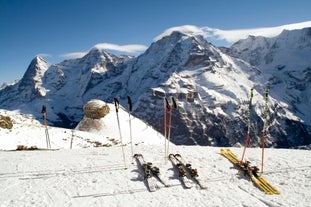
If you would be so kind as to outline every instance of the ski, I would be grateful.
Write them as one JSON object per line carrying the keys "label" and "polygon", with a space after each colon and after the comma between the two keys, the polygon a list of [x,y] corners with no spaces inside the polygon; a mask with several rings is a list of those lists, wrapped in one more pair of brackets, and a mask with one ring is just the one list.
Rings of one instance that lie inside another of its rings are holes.
{"label": "ski", "polygon": [[162,177],[160,173],[160,171],[158,167],[153,165],[152,163],[147,163],[149,164],[148,166],[151,171],[153,175],[160,183],[166,187],[170,187],[170,186]]}
{"label": "ski", "polygon": [[155,192],[157,189],[158,188],[156,184],[153,175],[152,177],[152,173],[148,166],[148,165],[144,160],[142,155],[140,154],[135,154],[134,157],[142,173],[148,189],[151,192]]}
{"label": "ski", "polygon": [[157,184],[156,181],[158,181],[163,185],[166,187],[167,187],[171,186],[161,177],[160,171],[158,167],[153,165],[151,162],[146,162],[142,154],[135,154],[134,157],[141,170],[147,185],[150,192],[153,192],[160,188]]}
{"label": "ski", "polygon": [[174,156],[179,162],[180,163],[183,165],[186,170],[189,177],[202,189],[206,189],[208,187],[203,186],[198,178],[199,177],[198,172],[196,168],[192,168],[192,165],[188,163],[185,162],[180,154],[175,154]]}
{"label": "ski", "polygon": [[178,170],[178,177],[184,189],[189,189],[193,187],[192,184],[191,180],[187,177],[187,171],[183,165],[177,160],[174,154],[169,154],[169,159],[172,163],[174,167]]}
{"label": "ski", "polygon": [[264,178],[261,176],[257,174],[258,168],[254,166],[248,166],[248,163],[246,162],[241,163],[236,155],[229,149],[220,149],[220,154],[224,156],[226,158],[238,169],[242,171],[243,171],[245,176],[249,176],[252,182],[260,189],[265,193],[270,195],[273,194],[280,194],[280,191],[278,190],[273,186]]}

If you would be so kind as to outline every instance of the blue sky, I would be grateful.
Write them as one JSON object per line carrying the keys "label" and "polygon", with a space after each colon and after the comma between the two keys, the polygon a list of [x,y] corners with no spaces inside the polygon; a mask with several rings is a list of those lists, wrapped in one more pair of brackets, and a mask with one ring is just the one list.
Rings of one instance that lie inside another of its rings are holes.
{"label": "blue sky", "polygon": [[9,82],[22,77],[32,59],[39,54],[52,63],[58,63],[67,58],[71,58],[78,54],[83,54],[95,45],[100,45],[105,48],[113,48],[112,53],[118,54],[121,49],[123,54],[127,51],[135,55],[139,54],[154,41],[156,37],[169,28],[185,25],[192,25],[209,32],[207,39],[215,45],[229,45],[232,40],[227,39],[234,34],[229,32],[243,31],[247,33],[251,29],[261,28],[263,32],[278,26],[304,22],[311,22],[311,0],[233,0],[159,0],[155,1],[149,0],[32,0],[0,0],[0,83]]}

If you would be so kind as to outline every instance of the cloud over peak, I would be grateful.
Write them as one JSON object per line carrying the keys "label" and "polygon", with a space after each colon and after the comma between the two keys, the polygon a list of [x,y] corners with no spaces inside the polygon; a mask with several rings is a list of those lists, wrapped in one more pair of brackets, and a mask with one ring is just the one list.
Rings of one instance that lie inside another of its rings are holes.
{"label": "cloud over peak", "polygon": [[172,32],[177,31],[190,35],[201,35],[208,39],[209,42],[218,41],[223,41],[228,43],[226,44],[231,44],[241,39],[245,39],[250,35],[256,36],[273,37],[278,35],[284,30],[289,30],[300,29],[308,27],[311,27],[311,21],[307,21],[305,22],[290,24],[274,27],[251,28],[247,29],[225,30],[218,29],[214,28],[211,28],[207,26],[202,27],[198,27],[193,25],[185,25],[171,28],[167,29],[158,36],[154,38],[154,42],[162,38],[171,34]]}
{"label": "cloud over peak", "polygon": [[[219,46],[228,46],[241,39],[245,39],[250,35],[256,36],[273,37],[278,35],[284,30],[289,30],[300,29],[308,27],[311,27],[311,21],[304,22],[284,25],[273,27],[252,28],[246,29],[224,30],[208,27],[209,26],[200,27],[192,25],[185,25],[173,27],[167,29],[159,35],[154,38],[153,41],[157,41],[166,36],[171,35],[172,32],[177,31],[181,32],[188,35],[201,35],[205,37],[208,41],[213,43],[217,41],[227,45],[216,45]],[[121,45],[109,43],[100,43],[92,47],[109,51],[115,51],[118,53],[126,53],[136,55],[143,52],[147,49],[147,46],[137,44]],[[87,54],[91,50],[87,50],[89,51],[66,53],[61,55],[62,58],[69,58],[67,59],[76,58],[80,58]]]}
{"label": "cloud over peak", "polygon": [[107,50],[111,50],[116,51],[128,53],[139,53],[144,51],[148,48],[146,46],[142,45],[135,44],[125,45],[120,45],[108,43],[100,43],[93,46],[99,49]]}
{"label": "cloud over peak", "polygon": [[245,39],[246,38],[250,35],[256,36],[273,37],[278,35],[284,30],[291,30],[300,29],[308,27],[311,27],[311,21],[307,21],[307,22],[296,23],[294,24],[290,24],[274,27],[253,28],[247,29],[227,30],[213,29],[215,28],[205,27],[200,28],[204,31],[204,36],[207,38],[213,38],[217,40],[224,40],[231,44],[241,39]]}
{"label": "cloud over peak", "polygon": [[[120,53],[124,53],[137,54],[143,52],[147,49],[147,46],[143,45],[135,44],[125,45],[121,45],[109,43],[98,43],[100,44],[96,44],[93,48],[97,48],[101,50],[105,50],[110,51],[108,50],[115,51],[116,51]],[[70,53],[62,54],[61,57],[70,59],[79,58],[80,58],[87,54],[92,48],[90,50],[86,51],[78,52],[74,52]]]}

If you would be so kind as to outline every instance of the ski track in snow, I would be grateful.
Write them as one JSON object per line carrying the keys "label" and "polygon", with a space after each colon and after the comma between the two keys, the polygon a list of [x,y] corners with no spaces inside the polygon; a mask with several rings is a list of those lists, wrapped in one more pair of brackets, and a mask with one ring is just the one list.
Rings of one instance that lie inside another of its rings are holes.
{"label": "ski track in snow", "polygon": [[[273,185],[281,191],[281,195],[266,195],[255,186],[243,175],[237,175],[237,171],[230,162],[219,154],[219,148],[214,147],[180,146],[171,145],[171,153],[180,153],[187,162],[191,163],[193,167],[198,169],[199,177],[202,183],[208,189],[202,190],[195,186],[190,189],[184,189],[181,185],[174,168],[170,161],[165,161],[161,145],[146,145],[142,144],[134,147],[135,151],[142,151],[146,162],[151,162],[160,168],[161,175],[172,186],[167,188],[157,181],[159,188],[156,192],[149,192],[137,164],[130,159],[130,146],[125,146],[127,167],[125,171],[122,156],[121,147],[116,146],[103,148],[70,149],[64,149],[53,151],[0,151],[0,159],[2,166],[0,170],[0,183],[2,187],[0,191],[0,206],[131,206],[203,206],[266,206],[278,207],[285,206],[308,206],[311,201],[311,170],[310,151],[296,150],[266,149],[265,173],[263,175]],[[246,156],[260,165],[259,154],[260,148],[252,148],[247,150]],[[239,156],[243,148],[231,148]]]}

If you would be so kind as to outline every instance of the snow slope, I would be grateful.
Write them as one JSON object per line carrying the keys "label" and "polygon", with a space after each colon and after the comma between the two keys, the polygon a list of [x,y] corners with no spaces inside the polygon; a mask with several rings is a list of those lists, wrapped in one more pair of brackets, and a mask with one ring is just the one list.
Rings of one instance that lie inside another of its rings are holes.
{"label": "snow slope", "polygon": [[[178,146],[173,146],[171,152],[182,154],[187,161],[191,162],[192,166],[197,168],[202,182],[208,188],[204,191],[194,187],[190,189],[183,189],[178,180],[177,173],[170,162],[165,163],[161,145],[149,145],[143,144],[135,147],[135,152],[142,152],[146,160],[158,165],[163,176],[172,186],[168,188],[161,187],[158,191],[150,193],[144,183],[143,178],[135,163],[131,164],[129,149],[126,146],[127,164],[128,169],[124,170],[120,147],[76,149],[71,150],[65,149],[57,151],[22,151],[10,152],[0,151],[2,168],[0,170],[0,182],[2,187],[0,197],[0,206],[141,206],[254,206],[309,206],[311,199],[311,178],[310,174],[311,170],[310,151],[288,150],[279,150],[267,149],[266,154],[266,163],[264,176],[281,191],[281,195],[267,195],[262,192],[243,176],[237,175],[237,171],[228,160],[219,155],[219,148],[214,147]],[[249,158],[257,161],[259,149],[248,149],[247,154]],[[237,153],[242,152],[240,148],[231,149]]]}
{"label": "snow slope", "polygon": [[[117,118],[113,104],[108,104],[111,112],[105,117],[100,120],[103,128],[97,131],[91,130],[89,132],[48,126],[48,132],[50,139],[52,149],[61,149],[95,147],[96,145],[107,146],[118,144],[121,142],[117,122]],[[46,139],[45,128],[43,124],[43,120],[36,120],[33,116],[29,115],[21,114],[17,111],[9,111],[0,109],[0,114],[6,116],[13,118],[13,126],[12,130],[4,129],[0,128],[0,150],[15,150],[18,145],[24,145],[28,147],[35,146],[39,148],[47,148]],[[131,116],[131,121],[136,130],[133,130],[133,144],[146,143],[150,144],[155,143],[164,143],[163,135],[161,133],[157,132],[150,126],[133,116]],[[121,130],[122,141],[125,145],[130,143],[129,128],[129,115],[120,107],[119,115]],[[148,137],[144,136],[149,133]]]}
{"label": "snow slope", "polygon": [[[73,149],[69,149],[69,139],[71,130],[49,127],[52,148],[62,148],[54,151],[39,150],[35,151],[0,151],[0,183],[2,187],[0,191],[0,206],[114,206],[212,206],[274,206],[309,206],[311,199],[311,168],[310,151],[302,150],[276,149],[266,149],[265,158],[265,171],[263,176],[281,191],[281,195],[266,195],[242,175],[238,175],[236,170],[230,162],[219,154],[220,148],[215,147],[189,146],[178,146],[170,144],[170,153],[179,153],[194,167],[198,169],[200,179],[207,189],[201,190],[195,187],[191,189],[183,189],[178,179],[177,173],[170,162],[164,159],[163,137],[153,130],[142,130],[138,122],[133,121],[133,128],[135,133],[143,135],[144,143],[135,141],[134,153],[142,153],[147,161],[151,162],[160,167],[160,171],[171,187],[166,188],[159,184],[160,189],[154,193],[149,192],[135,161],[131,159],[130,143],[124,146],[127,170],[125,169],[120,145],[95,148],[88,140],[92,133],[74,131],[74,134],[79,134],[79,138],[75,137]],[[15,143],[32,145],[41,143],[40,147],[45,147],[44,127],[37,121],[14,112],[0,110],[1,115],[10,114],[15,124],[12,130],[0,129],[0,149],[11,149]],[[251,148],[246,151],[246,157],[251,161],[259,165],[261,156],[261,148]],[[120,114],[121,125],[128,125],[127,114]],[[231,148],[240,158],[243,148]],[[110,136],[99,136],[94,133],[92,139],[101,138],[103,143],[108,140],[102,138]],[[116,120],[109,130],[117,130]],[[151,139],[159,139],[158,142],[147,142]]]}

